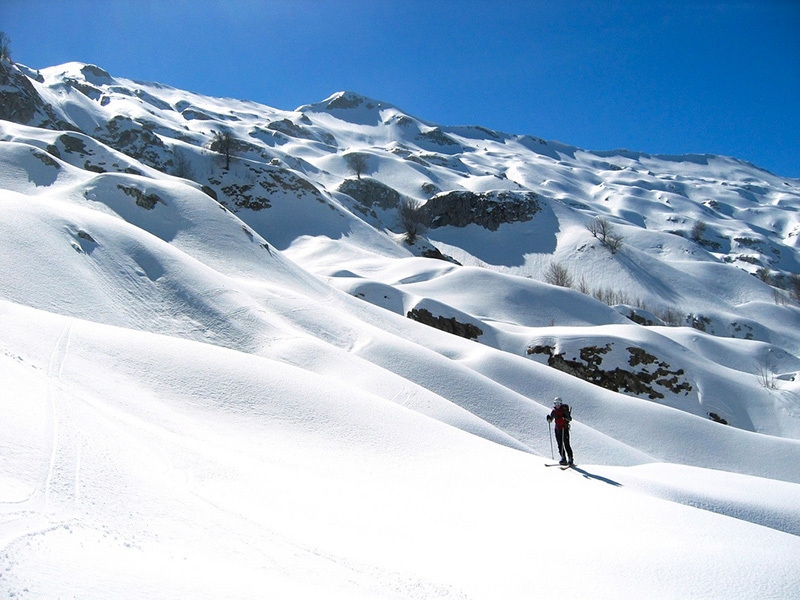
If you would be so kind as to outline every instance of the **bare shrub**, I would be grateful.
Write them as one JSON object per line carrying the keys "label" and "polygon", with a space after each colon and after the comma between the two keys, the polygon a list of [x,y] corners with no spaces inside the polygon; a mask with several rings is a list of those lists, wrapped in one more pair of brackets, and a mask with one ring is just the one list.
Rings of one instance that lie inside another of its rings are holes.
{"label": "bare shrub", "polygon": [[352,153],[345,155],[345,160],[348,166],[359,179],[361,179],[361,175],[367,170],[367,157],[364,153],[353,152]]}
{"label": "bare shrub", "polygon": [[792,298],[796,301],[800,302],[800,274],[795,273],[791,273],[788,277],[789,285],[789,291]]}
{"label": "bare shrub", "polygon": [[571,288],[573,285],[573,279],[565,266],[557,262],[553,262],[549,266],[544,275],[545,282],[552,285]]}
{"label": "bare shrub", "polygon": [[210,149],[224,156],[225,160],[225,170],[229,169],[231,160],[236,144],[236,140],[232,132],[225,130],[226,131],[215,132],[211,142]]}
{"label": "bare shrub", "polygon": [[406,243],[411,244],[415,243],[418,235],[420,235],[424,229],[424,219],[422,213],[414,201],[408,198],[404,198],[401,202],[400,207],[400,214],[401,222],[405,235],[405,239]]}
{"label": "bare shrub", "polygon": [[611,250],[612,254],[617,252],[622,247],[623,240],[622,236],[615,233],[614,227],[609,220],[603,217],[595,217],[587,226],[588,231],[603,244]]}
{"label": "bare shrub", "polygon": [[581,278],[578,283],[578,291],[586,295],[591,295],[591,290],[585,276],[581,276]]}
{"label": "bare shrub", "polygon": [[173,175],[184,179],[193,180],[195,179],[195,174],[191,164],[188,158],[183,152],[177,150],[174,152],[173,167]]}
{"label": "bare shrub", "polygon": [[593,291],[593,297],[598,300],[610,306],[613,306],[623,304],[631,305],[630,298],[626,292],[609,288],[600,288]]}
{"label": "bare shrub", "polygon": [[766,389],[772,390],[777,389],[776,377],[774,371],[769,364],[769,360],[765,360],[757,365],[756,374],[759,384]]}
{"label": "bare shrub", "polygon": [[756,275],[761,281],[770,285],[772,284],[772,280],[773,278],[771,270],[767,267],[761,267],[756,271]]}
{"label": "bare shrub", "polygon": [[658,318],[666,325],[676,327],[681,326],[683,322],[683,319],[681,315],[671,307],[668,307],[657,314]]}
{"label": "bare shrub", "polygon": [[612,226],[608,220],[602,217],[595,217],[587,226],[587,228],[594,237],[604,241]]}
{"label": "bare shrub", "polygon": [[692,228],[690,236],[692,240],[699,243],[703,240],[703,236],[706,232],[707,226],[706,221],[698,220]]}
{"label": "bare shrub", "polygon": [[616,253],[622,246],[623,242],[622,236],[616,234],[612,234],[607,237],[605,241],[605,245],[611,250],[612,254]]}

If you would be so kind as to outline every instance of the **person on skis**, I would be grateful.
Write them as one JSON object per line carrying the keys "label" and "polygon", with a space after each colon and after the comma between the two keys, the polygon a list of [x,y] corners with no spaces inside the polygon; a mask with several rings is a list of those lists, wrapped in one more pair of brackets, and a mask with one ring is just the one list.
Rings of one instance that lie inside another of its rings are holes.
{"label": "person on skis", "polygon": [[554,399],[554,407],[550,414],[546,416],[548,423],[555,421],[555,435],[561,459],[559,464],[572,466],[574,464],[573,457],[573,452],[570,443],[570,423],[572,419],[569,405],[565,404],[559,396]]}

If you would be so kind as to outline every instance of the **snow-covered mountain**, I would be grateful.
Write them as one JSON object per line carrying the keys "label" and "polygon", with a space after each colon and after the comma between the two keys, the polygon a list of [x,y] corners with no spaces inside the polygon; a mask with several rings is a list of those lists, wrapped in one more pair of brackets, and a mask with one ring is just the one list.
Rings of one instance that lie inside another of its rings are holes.
{"label": "snow-covered mountain", "polygon": [[[0,589],[23,598],[262,598],[449,598],[792,597],[800,592],[800,288],[800,184],[734,158],[589,151],[524,135],[430,123],[383,102],[346,91],[290,111],[114,77],[97,66],[73,63],[36,71],[4,60],[0,68],[0,367],[4,382],[0,447]],[[554,395],[573,406],[573,444],[580,467],[570,472],[542,468],[555,454],[546,420]]]}

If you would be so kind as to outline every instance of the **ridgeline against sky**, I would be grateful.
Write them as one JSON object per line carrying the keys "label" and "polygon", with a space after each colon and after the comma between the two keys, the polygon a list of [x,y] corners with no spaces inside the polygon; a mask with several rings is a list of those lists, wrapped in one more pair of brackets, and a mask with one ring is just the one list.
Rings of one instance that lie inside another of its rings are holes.
{"label": "ridgeline against sky", "polygon": [[482,125],[497,130],[558,140],[584,148],[607,150],[618,148],[664,154],[711,153],[743,158],[782,176],[800,177],[800,83],[800,2],[774,0],[763,2],[564,2],[496,1],[346,0],[146,2],[84,0],[65,2],[3,0],[0,4],[0,25],[12,39],[16,59],[36,69],[75,60],[98,64],[121,77],[161,82],[210,95],[249,99],[287,110],[345,88],[392,102],[408,111],[445,125]]}

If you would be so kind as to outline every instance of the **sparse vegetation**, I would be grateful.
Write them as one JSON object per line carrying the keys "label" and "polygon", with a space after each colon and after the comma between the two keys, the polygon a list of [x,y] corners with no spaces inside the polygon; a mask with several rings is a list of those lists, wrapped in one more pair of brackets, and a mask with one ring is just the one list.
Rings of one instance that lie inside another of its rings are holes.
{"label": "sparse vegetation", "polygon": [[591,295],[591,290],[588,281],[585,276],[581,276],[580,281],[579,279],[577,290],[582,293],[586,295]]}
{"label": "sparse vegetation", "polygon": [[621,247],[623,243],[623,238],[615,232],[614,227],[609,220],[603,217],[595,217],[587,226],[587,228],[593,236],[599,240],[602,244],[610,249],[612,254],[617,252]]}
{"label": "sparse vegetation", "polygon": [[785,293],[776,287],[774,287],[772,291],[773,293],[773,299],[776,305],[783,306],[787,305],[789,299]]}
{"label": "sparse vegetation", "polygon": [[756,374],[759,384],[766,389],[771,390],[777,389],[776,377],[773,369],[768,360],[764,360],[757,365]]}
{"label": "sparse vegetation", "polygon": [[646,305],[638,298],[634,299],[625,290],[617,290],[610,288],[598,288],[592,292],[592,296],[596,299],[610,306],[623,305],[635,306],[639,308],[646,309]]}
{"label": "sparse vegetation", "polygon": [[361,179],[362,174],[367,170],[367,157],[364,153],[353,152],[344,156],[348,166],[358,179]]}
{"label": "sparse vegetation", "polygon": [[552,262],[544,273],[545,282],[552,285],[571,288],[574,282],[573,278],[569,273],[567,268],[559,262]]}
{"label": "sparse vegetation", "polygon": [[756,276],[763,282],[770,285],[772,281],[772,275],[771,270],[767,267],[760,267],[756,272]]}
{"label": "sparse vegetation", "polygon": [[702,220],[698,220],[692,228],[690,236],[692,240],[698,243],[702,242],[705,233],[707,229],[707,223]]}
{"label": "sparse vegetation", "polygon": [[677,327],[682,324],[682,319],[680,313],[669,307],[659,312],[655,315],[667,326]]}
{"label": "sparse vegetation", "polygon": [[236,140],[233,134],[228,130],[215,132],[211,143],[210,149],[224,156],[225,160],[225,168],[226,170],[230,168],[230,162],[235,148]]}
{"label": "sparse vegetation", "polygon": [[795,273],[791,273],[788,277],[789,285],[789,291],[792,298],[796,301],[800,302],[800,274]]}
{"label": "sparse vegetation", "polygon": [[405,243],[412,244],[416,242],[417,236],[421,234],[424,228],[423,220],[423,215],[413,200],[405,198],[401,201],[400,208],[400,215],[402,227],[405,232]]}
{"label": "sparse vegetation", "polygon": [[191,163],[186,155],[182,152],[175,149],[173,163],[173,175],[190,180],[195,180],[195,175]]}

